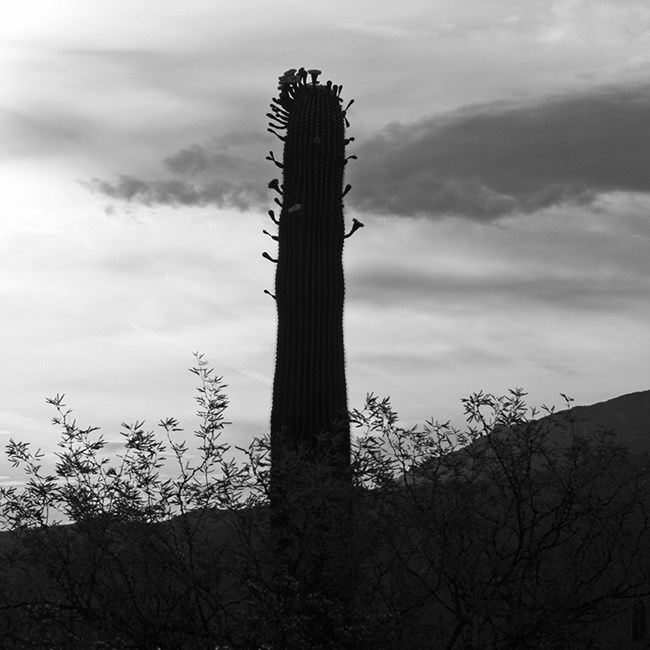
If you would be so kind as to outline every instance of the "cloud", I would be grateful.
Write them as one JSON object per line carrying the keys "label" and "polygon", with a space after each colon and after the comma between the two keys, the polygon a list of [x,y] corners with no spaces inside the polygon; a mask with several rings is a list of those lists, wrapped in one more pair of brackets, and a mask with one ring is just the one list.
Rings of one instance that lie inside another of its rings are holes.
{"label": "cloud", "polygon": [[192,175],[205,170],[210,167],[210,161],[205,148],[199,145],[193,145],[193,146],[183,149],[174,155],[169,157],[164,160],[165,165],[173,172]]}
{"label": "cloud", "polygon": [[650,192],[650,176],[647,172],[647,152],[650,148],[650,87],[633,89],[607,89],[571,96],[553,97],[525,104],[498,103],[468,107],[408,124],[392,123],[376,135],[363,140],[355,151],[360,161],[349,169],[353,189],[349,203],[359,210],[410,216],[420,214],[435,217],[458,215],[484,220],[520,212],[531,213],[551,206],[588,204],[600,195],[613,192]]}
{"label": "cloud", "polygon": [[220,208],[234,208],[244,211],[264,204],[267,200],[267,192],[264,186],[254,182],[244,182],[238,183],[216,179],[208,182],[198,183],[175,179],[164,179],[144,180],[130,175],[122,174],[113,182],[97,179],[83,183],[90,189],[116,199],[148,205],[161,204],[175,206],[201,206],[214,205]]}
{"label": "cloud", "polygon": [[175,154],[165,159],[164,163],[167,168],[174,173],[194,176],[207,170],[233,171],[243,169],[247,166],[245,160],[239,156],[234,155],[224,152],[214,152],[204,146],[195,144],[181,150]]}
{"label": "cloud", "polygon": [[81,182],[86,188],[114,199],[145,205],[192,206],[211,206],[248,210],[265,206],[269,203],[267,183],[271,172],[262,152],[261,141],[268,138],[255,133],[231,133],[211,140],[203,144],[191,144],[164,158],[162,162],[164,170],[153,178],[146,178],[130,173],[121,173],[113,180],[97,178]]}

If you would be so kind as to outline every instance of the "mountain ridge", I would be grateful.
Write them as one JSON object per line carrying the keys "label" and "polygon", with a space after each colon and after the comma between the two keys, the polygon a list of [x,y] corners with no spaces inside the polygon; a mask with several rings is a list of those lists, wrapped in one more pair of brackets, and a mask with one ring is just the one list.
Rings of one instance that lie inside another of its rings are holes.
{"label": "mountain ridge", "polygon": [[575,420],[577,431],[582,434],[599,428],[609,430],[616,434],[616,441],[626,447],[634,454],[650,453],[650,390],[646,390],[625,394],[603,401],[588,405],[576,405],[555,413],[556,416],[568,415]]}

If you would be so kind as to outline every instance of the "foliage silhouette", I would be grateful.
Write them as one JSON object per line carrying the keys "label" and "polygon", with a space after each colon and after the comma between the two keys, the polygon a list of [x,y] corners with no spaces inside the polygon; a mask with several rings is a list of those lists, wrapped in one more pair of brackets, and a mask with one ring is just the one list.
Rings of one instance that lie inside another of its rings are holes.
{"label": "foliage silhouette", "polygon": [[[160,422],[160,436],[146,430],[141,422],[123,428],[123,452],[111,457],[96,429],[79,427],[59,395],[51,400],[61,434],[55,469],[47,474],[44,455],[23,442],[9,441],[7,457],[25,473],[25,484],[0,488],[0,510],[7,532],[1,534],[0,631],[6,649],[160,648],[166,650],[233,648],[614,648],[632,635],[626,612],[648,592],[647,460],[629,455],[610,431],[578,432],[570,410],[540,418],[526,407],[520,389],[500,398],[478,393],[464,401],[468,425],[464,432],[434,421],[409,429],[402,428],[389,400],[369,395],[363,409],[352,411],[351,485],[336,497],[346,502],[352,515],[346,536],[347,606],[287,574],[279,585],[269,517],[270,442],[268,436],[253,440],[248,448],[236,448],[225,441],[226,386],[197,354],[199,421],[193,444],[179,441],[179,425],[173,418]],[[318,509],[340,486],[323,463],[299,448],[291,460],[298,474],[291,497]],[[321,534],[320,519],[303,506],[291,532],[311,562],[311,544],[340,543]],[[325,619],[333,626],[325,631],[317,626]]]}

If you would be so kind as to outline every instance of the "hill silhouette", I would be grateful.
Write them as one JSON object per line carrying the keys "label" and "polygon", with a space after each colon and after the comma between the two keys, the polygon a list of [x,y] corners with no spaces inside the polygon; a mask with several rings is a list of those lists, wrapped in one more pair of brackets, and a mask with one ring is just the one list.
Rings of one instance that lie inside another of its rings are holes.
{"label": "hill silhouette", "polygon": [[617,442],[627,448],[634,454],[650,453],[650,390],[646,390],[622,395],[605,401],[589,405],[576,406],[572,407],[571,412],[579,431],[584,432],[601,428],[609,429],[615,432]]}

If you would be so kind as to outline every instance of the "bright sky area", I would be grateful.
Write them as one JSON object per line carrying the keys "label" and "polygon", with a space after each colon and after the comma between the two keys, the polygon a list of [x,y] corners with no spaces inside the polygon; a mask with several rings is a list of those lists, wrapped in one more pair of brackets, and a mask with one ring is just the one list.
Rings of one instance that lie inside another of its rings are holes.
{"label": "bright sky area", "polygon": [[[408,426],[431,418],[463,424],[461,398],[480,390],[500,394],[521,385],[533,404],[562,404],[561,391],[584,405],[649,387],[650,259],[650,4],[628,0],[408,0],[332,0],[318,4],[295,1],[24,0],[4,10],[0,33],[0,330],[0,445],[11,437],[52,449],[58,439],[45,398],[62,392],[82,425],[99,425],[107,439],[117,441],[120,423],[177,416],[190,432],[195,425],[193,351],[201,351],[230,386],[230,439],[241,445],[267,430],[274,362],[275,304],[262,290],[273,289],[274,266],[260,256],[276,247],[264,234],[274,194],[265,187],[278,170],[264,159],[271,149],[281,157],[280,143],[266,131],[268,106],[280,74],[290,67],[317,67],[355,102],[349,111],[351,143],[346,215],[367,225],[346,242],[346,344],[350,407],[361,407],[367,391],[390,397]],[[13,480],[12,470],[0,461],[5,483]]]}

